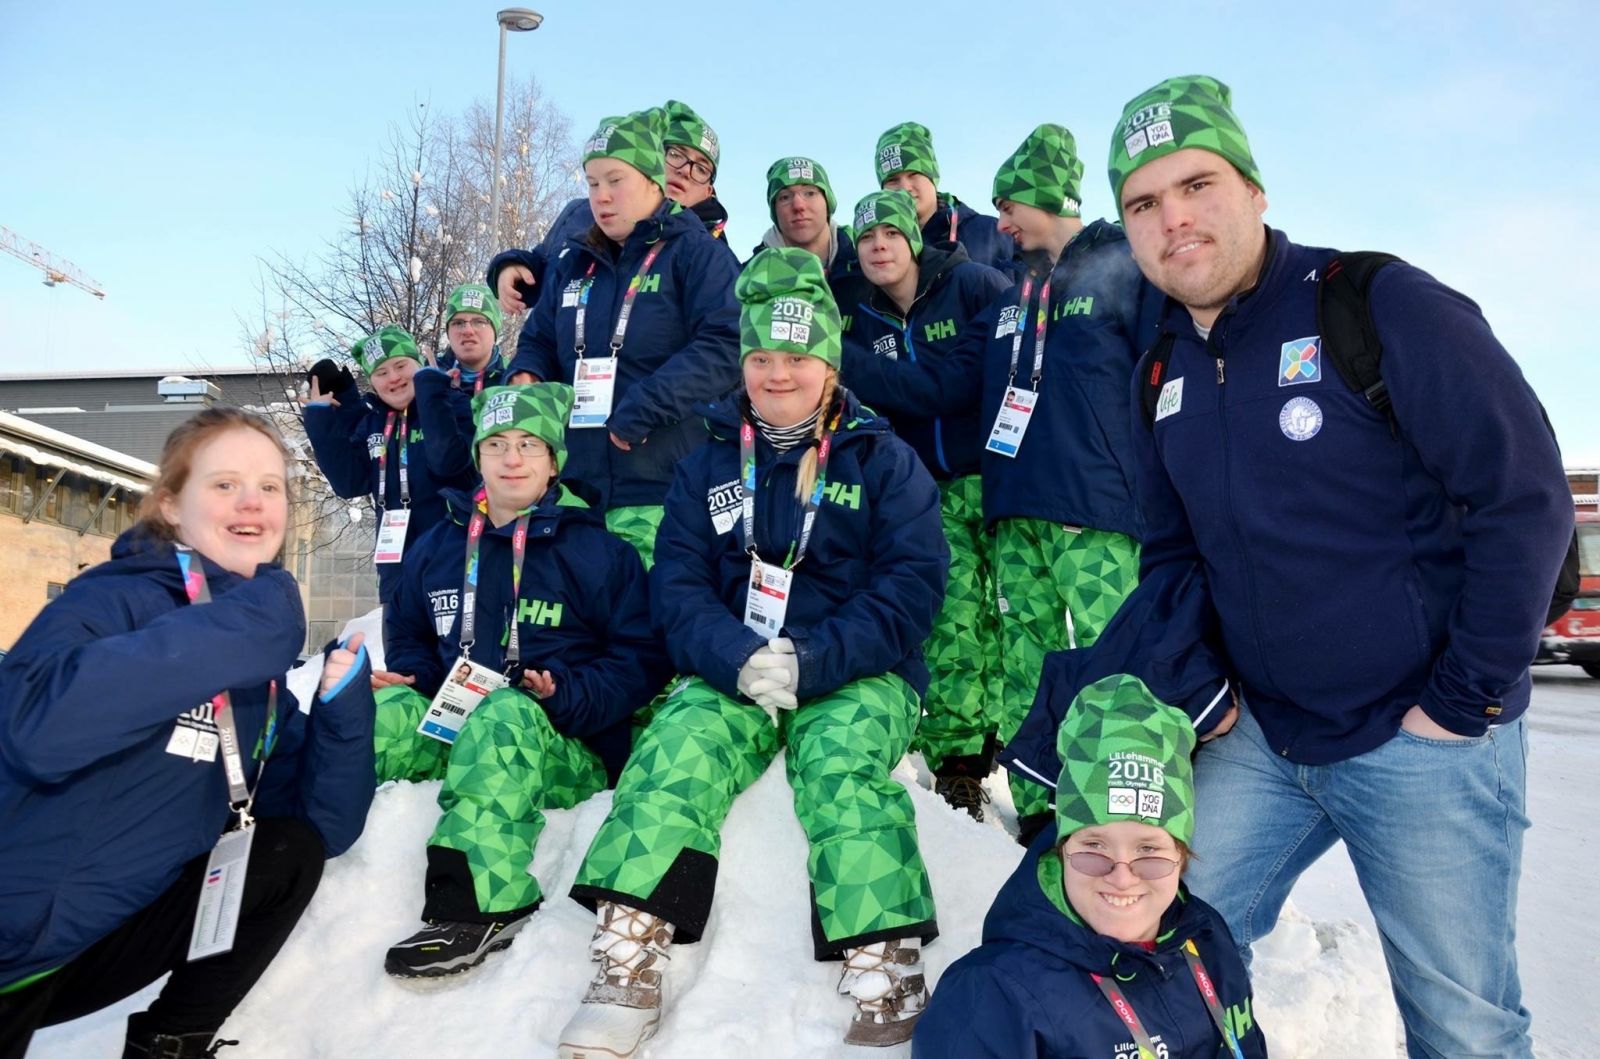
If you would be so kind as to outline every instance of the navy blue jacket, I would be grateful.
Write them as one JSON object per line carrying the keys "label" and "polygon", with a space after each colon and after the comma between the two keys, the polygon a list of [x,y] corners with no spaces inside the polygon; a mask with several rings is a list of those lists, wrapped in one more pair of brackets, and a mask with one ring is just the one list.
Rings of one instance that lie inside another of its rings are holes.
{"label": "navy blue jacket", "polygon": [[[663,686],[672,673],[651,626],[646,574],[636,550],[606,530],[599,515],[563,491],[553,490],[533,510],[529,524],[520,601],[516,606],[523,668],[549,671],[556,682],[556,694],[539,701],[557,732],[583,741],[602,758],[614,783],[630,750],[629,718]],[[389,670],[416,677],[415,689],[431,699],[461,655],[459,611],[472,500],[469,494],[448,490],[449,517],[427,533],[405,557],[401,582],[386,631],[386,665]],[[496,671],[504,671],[507,631],[512,610],[512,522],[497,528],[486,527],[480,547],[473,660]]]}
{"label": "navy blue jacket", "polygon": [[1529,675],[1555,578],[1572,537],[1573,507],[1561,460],[1533,392],[1473,302],[1410,265],[1390,264],[1372,282],[1369,304],[1383,350],[1381,365],[1399,431],[1345,384],[1320,350],[1310,356],[1317,369],[1287,378],[1291,357],[1317,338],[1318,277],[1334,251],[1295,245],[1271,229],[1267,263],[1257,288],[1225,306],[1206,343],[1197,336],[1187,311],[1174,304],[1164,324],[1176,337],[1164,387],[1181,392],[1147,429],[1137,381],[1131,390],[1141,503],[1149,528],[1141,561],[1143,576],[1167,562],[1203,562],[1229,662],[1241,678],[1245,699],[1274,749],[1295,762],[1324,763],[1356,756],[1389,741],[1412,704],[1450,731],[1472,737],[1520,715],[1529,704]]}
{"label": "navy blue jacket", "polygon": [[[384,509],[402,508],[399,470],[401,447],[398,425],[390,441],[385,484],[378,481],[379,455],[383,450],[383,431],[390,407],[374,394],[362,394],[354,384],[334,396],[340,405],[312,404],[304,408],[304,426],[319,467],[336,496],[349,499],[370,495]],[[406,409],[409,451],[407,456],[411,515],[405,543],[408,549],[425,531],[444,517],[445,507],[441,492],[445,488],[470,488],[478,477],[469,460],[464,469],[456,459],[452,476],[441,478],[434,473],[418,397]],[[381,600],[388,603],[399,575],[399,563],[377,564]],[[373,533],[375,537],[380,520],[375,517]]]}
{"label": "navy blue jacket", "polygon": [[1254,1019],[1253,994],[1235,945],[1218,912],[1182,888],[1161,922],[1154,952],[1106,937],[1058,909],[1043,893],[1038,858],[1054,855],[1054,842],[1036,842],[999,893],[984,922],[983,943],[950,966],[941,977],[915,1031],[912,1054],[915,1059],[1097,1059],[1133,1052],[1134,1037],[1089,975],[1113,978],[1151,1038],[1169,1059],[1222,1059],[1231,1055],[1205,1005],[1182,950],[1192,939],[1246,1059],[1266,1059],[1266,1039]]}
{"label": "navy blue jacket", "polygon": [[[594,218],[587,196],[569,200],[548,230],[541,243],[530,249],[514,249],[501,252],[493,257],[486,270],[486,284],[497,292],[499,274],[509,264],[523,265],[531,270],[537,284],[543,284],[548,260],[574,237],[582,240],[594,226]],[[728,213],[716,198],[712,196],[688,210],[700,219],[707,232],[726,247],[730,256],[736,256],[724,237]]]}
{"label": "navy blue jacket", "polygon": [[1011,236],[999,231],[997,217],[979,213],[951,194],[942,192],[937,195],[938,207],[921,230],[925,247],[960,242],[972,261],[995,268],[1009,279],[1020,280],[1026,273],[1026,267],[1021,258],[1019,249]]}
{"label": "navy blue jacket", "polygon": [[911,445],[936,479],[947,480],[977,473],[984,436],[978,415],[982,370],[982,347],[959,341],[967,326],[1005,291],[1010,281],[995,269],[970,261],[960,246],[950,249],[925,247],[918,260],[918,288],[908,316],[902,317],[899,307],[860,274],[832,283],[844,321],[842,379],[863,402],[886,415],[897,434]]}
{"label": "navy blue jacket", "polygon": [[[798,566],[783,633],[795,644],[801,701],[830,692],[855,680],[894,672],[923,695],[929,679],[921,648],[944,596],[949,553],[941,528],[938,489],[909,446],[893,436],[886,421],[868,411],[843,389],[844,409],[827,468],[827,485],[806,554]],[[654,617],[678,672],[697,674],[728,696],[737,695],[738,671],[765,641],[743,623],[750,572],[741,519],[743,491],[739,467],[739,410],[732,400],[707,410],[712,440],[679,464],[657,536],[651,590]],[[779,455],[757,437],[756,545],[763,560],[780,563],[799,534],[801,505],[794,495],[797,465],[805,445]]]}
{"label": "navy blue jacket", "polygon": [[1120,606],[1091,646],[1046,653],[1035,700],[1021,727],[997,757],[1011,771],[1054,790],[1062,767],[1056,751],[1057,733],[1075,697],[1083,688],[1105,677],[1126,673],[1138,677],[1160,701],[1186,711],[1200,736],[1214,728],[1232,706],[1234,686],[1217,645],[1217,622],[1200,563],[1169,562],[1155,569]]}
{"label": "navy blue jacket", "polygon": [[[1021,517],[1121,533],[1139,539],[1144,531],[1133,493],[1127,390],[1136,361],[1158,332],[1163,296],[1144,280],[1130,254],[1122,229],[1101,219],[1087,225],[1068,245],[1052,272],[1050,313],[1038,404],[1016,457],[982,452],[984,521]],[[1022,285],[1020,281],[973,324],[962,341],[983,344],[982,438],[985,445],[1008,385],[1013,337]],[[1034,354],[1033,323],[1028,320],[1018,356],[1015,386],[1030,389]],[[1030,299],[1038,300],[1037,283]]]}
{"label": "navy blue jacket", "polygon": [[[437,367],[420,367],[413,378],[416,414],[427,442],[424,450],[431,474],[442,481],[464,482],[479,477],[472,459],[472,439],[476,433],[470,405],[480,374],[463,370],[453,352],[447,349],[439,358]],[[506,364],[497,348],[482,373],[483,388],[503,385],[506,377]]]}
{"label": "navy blue jacket", "polygon": [[0,986],[67,963],[164,893],[189,861],[209,852],[231,819],[222,762],[197,762],[165,752],[180,717],[210,726],[212,696],[228,688],[242,746],[261,751],[270,679],[278,681],[278,735],[262,772],[246,763],[247,779],[257,787],[254,815],[301,818],[317,830],[330,857],[347,850],[362,832],[372,796],[374,706],[365,651],[331,698],[302,714],[283,680],[303,644],[305,625],[298,589],[288,572],[264,564],[250,580],[203,562],[213,603],[189,605],[173,548],[134,528],[114,542],[111,560],[81,574],[35,618],[0,666]]}
{"label": "navy blue jacket", "polygon": [[[611,416],[605,427],[569,430],[567,437],[569,456],[561,477],[602,511],[624,506],[661,504],[671,480],[673,464],[704,441],[705,427],[691,411],[696,404],[723,397],[739,384],[738,307],[732,292],[739,268],[733,256],[707,234],[695,215],[667,202],[653,217],[639,223],[615,255],[580,238],[570,239],[551,266],[539,300],[524,325],[510,373],[529,371],[543,381],[573,382],[576,362],[575,331],[579,290],[593,269],[586,307],[587,356],[604,357],[627,288],[653,243],[665,243],[636,297],[620,358]],[[608,431],[633,446],[624,452],[609,440]]]}

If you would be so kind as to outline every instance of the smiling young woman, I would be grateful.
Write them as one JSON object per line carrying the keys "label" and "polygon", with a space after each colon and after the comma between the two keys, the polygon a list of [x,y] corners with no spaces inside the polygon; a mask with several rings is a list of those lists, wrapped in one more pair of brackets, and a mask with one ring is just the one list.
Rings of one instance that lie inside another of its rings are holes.
{"label": "smiling young woman", "polygon": [[[211,1055],[212,1037],[275,956],[317,887],[324,860],[347,849],[361,833],[372,794],[372,696],[361,638],[327,653],[314,710],[302,711],[284,683],[306,636],[298,588],[275,560],[284,539],[289,507],[286,450],[270,423],[238,408],[208,408],[170,435],[139,523],[116,540],[110,561],[84,572],[41,612],[0,665],[0,1057],[21,1057],[33,1030],[96,1011],[172,972],[151,1009],[129,1017],[126,1056]],[[187,958],[212,847],[246,850],[235,870],[239,913],[231,947],[192,963]]]}
{"label": "smiling young woman", "polygon": [[926,1059],[961,1059],[973,1055],[1159,1055],[1177,1059],[1265,1059],[1265,1039],[1254,1019],[1251,982],[1222,916],[1181,885],[1197,811],[1190,755],[1197,744],[1192,723],[1183,711],[1159,701],[1138,678],[1120,673],[1090,684],[1074,698],[1057,737],[1060,770],[1053,840],[1036,842],[996,899],[985,921],[985,943],[953,964],[941,978],[915,1036],[915,1054]]}
{"label": "smiling young woman", "polygon": [[561,1033],[561,1055],[632,1055],[659,1022],[668,946],[698,941],[707,926],[715,884],[720,827],[733,801],[785,747],[797,814],[810,840],[815,957],[845,960],[841,988],[856,1004],[846,1041],[886,1045],[907,1040],[925,998],[919,946],[937,935],[931,891],[919,851],[909,794],[889,773],[907,749],[928,675],[919,652],[942,594],[948,554],[939,527],[937,490],[911,449],[837,381],[841,322],[816,255],[798,248],[771,248],[758,253],[738,279],[744,392],[707,413],[713,439],[679,464],[658,538],[653,590],[668,652],[685,679],[656,711],[620,778],[613,806],[578,872],[572,895],[598,912],[593,951],[600,966],[578,1013]]}

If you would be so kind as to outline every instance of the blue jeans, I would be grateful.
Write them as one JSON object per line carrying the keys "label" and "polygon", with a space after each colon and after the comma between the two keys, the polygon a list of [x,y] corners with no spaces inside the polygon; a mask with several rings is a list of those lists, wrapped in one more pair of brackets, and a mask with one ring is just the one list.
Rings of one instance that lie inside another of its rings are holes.
{"label": "blue jeans", "polygon": [[1342,838],[1379,931],[1395,998],[1405,1025],[1408,1055],[1432,1059],[1532,1057],[1528,1013],[1522,1006],[1515,951],[1515,919],[1525,813],[1525,732],[1520,719],[1479,738],[1451,741],[1427,739],[1404,732],[1366,754],[1328,765],[1298,765],[1272,752],[1247,709],[1230,734],[1203,745],[1196,759],[1196,857],[1184,876],[1189,888],[1223,914],[1248,967],[1251,942],[1270,933],[1298,876]]}

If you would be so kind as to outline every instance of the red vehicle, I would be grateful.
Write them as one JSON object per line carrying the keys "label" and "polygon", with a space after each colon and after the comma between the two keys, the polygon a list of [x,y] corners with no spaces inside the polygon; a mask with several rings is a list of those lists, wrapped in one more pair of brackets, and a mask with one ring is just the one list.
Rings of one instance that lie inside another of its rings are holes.
{"label": "red vehicle", "polygon": [[1581,581],[1579,594],[1570,611],[1544,630],[1536,663],[1567,663],[1579,665],[1591,677],[1600,678],[1600,512],[1579,512],[1576,516]]}

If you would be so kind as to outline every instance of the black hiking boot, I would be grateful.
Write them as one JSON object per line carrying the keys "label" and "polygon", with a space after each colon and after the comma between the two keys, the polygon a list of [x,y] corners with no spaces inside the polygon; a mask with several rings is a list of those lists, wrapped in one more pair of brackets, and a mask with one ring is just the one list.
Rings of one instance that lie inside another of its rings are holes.
{"label": "black hiking boot", "polygon": [[485,923],[426,920],[424,928],[387,950],[384,967],[388,975],[406,978],[429,978],[465,972],[481,964],[488,954],[509,948],[517,932],[528,922],[530,916],[524,915],[510,920]]}

